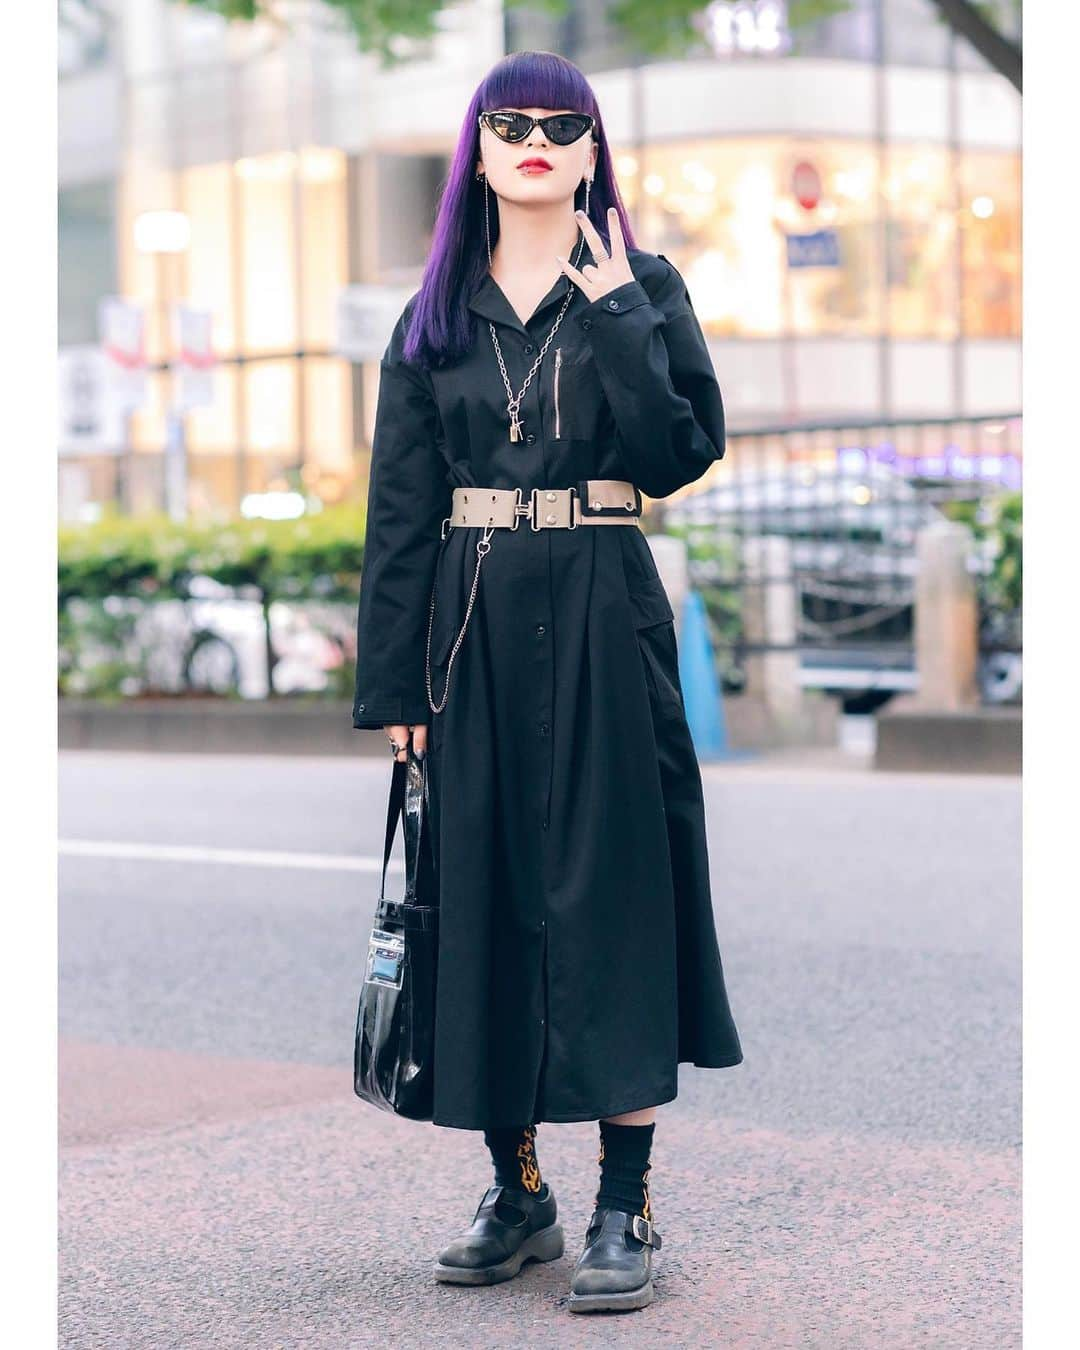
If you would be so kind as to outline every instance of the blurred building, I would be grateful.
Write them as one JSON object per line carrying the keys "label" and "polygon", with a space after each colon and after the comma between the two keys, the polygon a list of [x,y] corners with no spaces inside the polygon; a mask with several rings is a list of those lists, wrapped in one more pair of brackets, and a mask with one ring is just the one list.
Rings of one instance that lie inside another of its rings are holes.
{"label": "blurred building", "polygon": [[[560,19],[483,0],[449,6],[431,43],[401,42],[402,65],[381,70],[318,3],[293,3],[291,29],[232,24],[164,0],[77,0],[62,24],[60,103],[60,341],[75,351],[97,343],[99,298],[119,294],[147,307],[150,400],[124,423],[62,447],[61,510],[75,517],[116,496],[135,512],[161,506],[172,347],[164,316],[177,299],[211,311],[215,363],[209,402],[184,417],[191,511],[228,513],[268,492],[295,490],[328,502],[363,491],[378,362],[351,363],[336,350],[334,310],[343,287],[362,282],[412,290],[427,254],[436,197],[468,98],[487,68],[506,50],[546,47],[578,61],[595,85],[640,245],[666,255],[681,269],[710,340],[732,428],[852,416],[947,416],[1005,412],[1020,407],[1020,96],[938,20],[929,0],[852,0],[847,12],[789,33],[782,0],[719,0],[707,10],[699,50],[680,60],[638,60],[596,0],[572,0]],[[186,215],[191,237],[181,253],[153,256],[136,247],[135,219],[162,208]]]}

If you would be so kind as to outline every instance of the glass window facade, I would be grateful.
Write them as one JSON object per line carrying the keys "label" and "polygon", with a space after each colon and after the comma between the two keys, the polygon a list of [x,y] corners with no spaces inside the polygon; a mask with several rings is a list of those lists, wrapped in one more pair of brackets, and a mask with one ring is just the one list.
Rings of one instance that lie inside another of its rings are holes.
{"label": "glass window facade", "polygon": [[[172,174],[136,173],[125,194],[120,239],[122,292],[147,304],[150,359],[162,367],[169,362],[172,338],[165,324],[169,305],[181,298],[212,312],[214,349],[219,363],[212,382],[213,404],[188,412],[186,422],[193,509],[233,510],[243,494],[287,486],[338,499],[355,472],[350,363],[332,354],[335,297],[349,279],[347,157],[338,149],[314,146],[183,168]],[[181,255],[149,257],[134,247],[134,220],[150,204],[184,211],[190,225],[190,245]],[[165,441],[168,391],[164,370],[152,378],[152,402],[131,421],[134,449],[159,454]]]}
{"label": "glass window facade", "polygon": [[98,304],[101,296],[115,292],[117,281],[115,193],[113,182],[98,182],[61,189],[58,196],[58,338],[60,345],[94,343],[98,340]]}
{"label": "glass window facade", "polygon": [[[1018,155],[959,153],[937,146],[883,146],[859,140],[754,138],[675,142],[648,147],[641,156],[624,149],[614,151],[618,178],[642,247],[666,254],[684,275],[704,330],[717,337],[820,336],[886,334],[900,338],[1020,337],[1020,168]],[[796,266],[789,250],[819,231],[831,236],[836,258],[825,265]],[[818,203],[808,211],[797,198],[796,165],[811,165],[821,187]]]}
{"label": "glass window facade", "polygon": [[959,215],[962,247],[961,304],[964,332],[973,337],[1016,337],[1021,333],[1022,307],[1021,258],[1021,167],[1018,157],[998,154],[970,152],[962,156],[960,170],[961,200]]}
{"label": "glass window facade", "polygon": [[959,281],[957,263],[954,155],[936,146],[890,146],[885,153],[884,205],[886,228],[887,327],[894,336],[909,338],[927,337],[954,338],[959,332],[957,297]]}
{"label": "glass window facade", "polygon": [[[774,337],[783,334],[862,333],[874,331],[879,322],[876,222],[877,164],[872,146],[856,143],[798,143],[782,138],[732,138],[650,146],[641,160],[625,152],[617,156],[618,175],[639,223],[643,246],[668,256],[683,274],[705,330],[718,336]],[[788,265],[789,238],[824,230],[836,233],[838,265],[796,268]],[[799,163],[812,163],[821,181],[821,203],[807,211],[796,198],[793,180]]]}

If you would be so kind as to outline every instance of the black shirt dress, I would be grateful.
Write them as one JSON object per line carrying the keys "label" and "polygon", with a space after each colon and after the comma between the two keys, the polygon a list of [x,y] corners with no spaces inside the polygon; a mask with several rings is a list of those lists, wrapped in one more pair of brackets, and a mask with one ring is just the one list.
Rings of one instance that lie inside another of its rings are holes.
{"label": "black shirt dress", "polygon": [[[438,866],[440,919],[432,1123],[466,1129],[596,1119],[675,1099],[680,1062],[719,1068],[741,1063],[742,1051],[729,1006],[713,916],[701,778],[683,707],[672,608],[640,527],[580,526],[575,529],[494,529],[442,713],[430,710],[424,668],[432,581],[438,579],[431,647],[433,698],[442,701],[447,657],[463,622],[476,567],[479,527],[453,527],[440,537],[455,485],[520,489],[579,486],[591,478],[627,479],[655,499],[696,480],[725,450],[724,408],[708,351],[682,277],[663,256],[631,248],[627,254],[635,279],[592,301],[565,275],[557,280],[524,326],[489,273],[469,298],[477,333],[470,354],[452,366],[427,373],[401,359],[407,320],[416,297],[405,304],[381,363],[358,618],[354,727],[427,723],[432,838]],[[554,321],[569,286],[574,297],[521,404],[522,440],[510,442],[506,396],[487,322],[494,322],[515,394]]]}

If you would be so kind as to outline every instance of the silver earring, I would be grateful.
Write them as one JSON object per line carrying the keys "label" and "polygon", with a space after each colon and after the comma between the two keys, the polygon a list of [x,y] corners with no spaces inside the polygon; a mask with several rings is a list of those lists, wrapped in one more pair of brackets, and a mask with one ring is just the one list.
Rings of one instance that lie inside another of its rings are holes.
{"label": "silver earring", "polygon": [[592,180],[591,176],[585,180],[586,191],[585,196],[584,210],[587,218],[589,217],[589,197]]}
{"label": "silver earring", "polygon": [[489,202],[488,181],[485,173],[479,175],[483,178],[484,188],[484,215],[485,235],[489,267],[489,271],[492,264],[492,253],[490,237],[490,217]]}

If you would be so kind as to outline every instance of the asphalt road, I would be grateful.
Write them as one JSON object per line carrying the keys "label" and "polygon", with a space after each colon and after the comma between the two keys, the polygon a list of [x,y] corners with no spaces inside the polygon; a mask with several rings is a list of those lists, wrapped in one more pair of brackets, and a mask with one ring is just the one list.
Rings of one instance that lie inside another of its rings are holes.
{"label": "asphalt road", "polygon": [[656,1222],[664,1237],[653,1305],[639,1313],[577,1317],[566,1312],[566,1292],[596,1188],[596,1124],[539,1125],[536,1151],[567,1231],[567,1255],[489,1290],[436,1285],[429,1274],[435,1251],[468,1223],[491,1174],[480,1134],[392,1119],[357,1101],[351,1090],[351,1041],[362,956],[377,889],[390,760],[69,753],[61,756],[61,1345],[67,1347],[327,1347],[432,1345],[453,1347],[586,1346],[637,1341],[679,1346],[1003,1350],[1020,1344],[1020,791],[1018,779],[881,774],[765,761],[705,768],[717,928],[746,1061],[727,1071],[680,1066],[680,1097],[659,1110],[650,1182]]}

